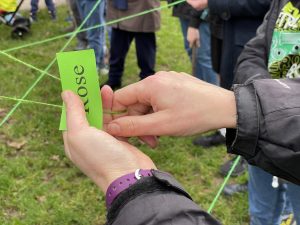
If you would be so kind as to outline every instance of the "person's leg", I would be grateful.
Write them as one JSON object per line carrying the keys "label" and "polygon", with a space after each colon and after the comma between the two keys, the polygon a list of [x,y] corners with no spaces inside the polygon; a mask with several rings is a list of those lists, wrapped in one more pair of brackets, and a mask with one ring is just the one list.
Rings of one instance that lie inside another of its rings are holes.
{"label": "person's leg", "polygon": [[288,183],[287,186],[287,196],[291,203],[293,209],[294,217],[298,225],[299,223],[300,225],[300,187],[299,185],[291,184],[293,183]]}
{"label": "person's leg", "polygon": [[[82,21],[81,16],[76,0],[69,0],[70,8],[71,9],[74,20],[74,23],[76,28],[81,25]],[[86,37],[86,32],[79,32],[81,33],[77,33],[76,38],[77,36],[78,44],[79,49],[77,50],[85,49],[87,47],[88,43],[88,41]]]}
{"label": "person's leg", "polygon": [[33,20],[37,20],[37,16],[38,6],[39,0],[31,0],[31,8],[30,15]]}
{"label": "person's leg", "polygon": [[[92,29],[87,31],[87,37],[89,45],[92,49],[94,49],[96,57],[96,62],[99,69],[102,66],[104,57],[103,45],[105,36],[104,29],[104,27],[97,27],[99,28]],[[101,2],[96,9],[89,18],[86,23],[86,27],[90,27],[101,24],[103,18],[104,12],[105,1],[103,0]],[[97,1],[93,0],[85,0],[83,1],[78,1],[82,6],[81,2],[84,2],[83,13],[83,17],[81,18],[85,18],[90,12],[93,8]]]}
{"label": "person's leg", "polygon": [[154,32],[152,33],[135,33],[136,53],[137,57],[138,65],[141,70],[140,74],[140,78],[143,79],[155,73],[155,69],[156,51],[156,37]]}
{"label": "person's leg", "polygon": [[133,39],[133,33],[114,28],[112,28],[111,40],[110,57],[110,61],[109,66],[110,64],[109,73],[109,79],[107,84],[111,86],[113,89],[117,88],[121,86],[121,80],[123,73],[124,69],[125,59],[131,43]]}
{"label": "person's leg", "polygon": [[55,5],[53,1],[54,0],[45,0],[45,3],[47,7],[52,19],[56,19],[56,12]]}
{"label": "person's leg", "polygon": [[184,43],[184,47],[190,59],[191,59],[192,55],[192,50],[189,46],[189,42],[187,40],[187,32],[189,24],[189,20],[181,18],[179,18],[180,23],[183,37]]}
{"label": "person's leg", "polygon": [[217,75],[213,69],[212,67],[211,48],[211,42],[210,35],[211,37],[209,23],[203,21],[200,25],[199,29],[200,35],[200,46],[197,53],[196,76],[200,79],[212,84],[218,85],[218,82]]}
{"label": "person's leg", "polygon": [[277,188],[273,188],[272,185],[273,176],[270,174],[257,167],[249,165],[248,169],[249,175],[248,189],[249,193],[249,202],[250,224],[253,225],[279,225],[282,209],[283,211],[285,196],[285,188],[282,184]]}

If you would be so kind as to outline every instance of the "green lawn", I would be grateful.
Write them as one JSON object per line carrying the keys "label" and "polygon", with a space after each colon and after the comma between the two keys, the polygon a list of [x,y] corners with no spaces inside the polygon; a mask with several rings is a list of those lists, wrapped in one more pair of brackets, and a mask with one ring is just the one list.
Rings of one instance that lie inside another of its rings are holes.
{"label": "green lawn", "polygon": [[[78,169],[76,169],[64,155],[61,134],[58,130],[60,115],[60,110],[56,108],[30,104],[22,104],[5,125],[0,128],[0,224],[88,224],[104,224],[105,218],[104,196]],[[193,146],[191,142],[193,138],[169,138],[163,137],[158,149],[152,150],[135,140],[132,141],[143,151],[152,157],[159,169],[170,172],[182,183],[198,204],[207,210],[224,178],[218,174],[218,167],[228,159],[225,147],[205,149]],[[158,47],[157,64],[157,70],[169,70],[191,72],[191,66],[183,47],[183,42],[178,20],[171,17],[171,10],[165,10],[162,15],[162,29],[157,34]],[[0,55],[0,95],[21,97],[41,73],[35,71]],[[10,28],[3,25],[0,26],[0,36],[1,50],[62,34],[60,30],[69,25],[64,21],[67,9],[61,6],[58,10],[59,20],[54,23],[49,20],[46,10],[39,13],[39,22],[33,25],[31,35],[24,40],[11,40],[10,35]],[[212,213],[226,225],[248,224],[247,201],[247,194],[239,194],[231,198],[221,197]],[[65,44],[66,38],[45,44],[10,52],[14,56],[42,69],[46,68],[49,62],[55,57],[55,53]],[[59,81],[46,76],[31,92],[28,99],[57,104],[61,104],[60,93],[61,89]],[[124,80],[124,85],[137,81],[139,72],[133,47],[127,58]],[[0,122],[16,102],[0,100]],[[242,182],[246,179],[246,175],[237,179],[231,179],[230,182]],[[58,75],[56,63],[49,72]],[[68,50],[73,49],[76,43],[72,42]]]}

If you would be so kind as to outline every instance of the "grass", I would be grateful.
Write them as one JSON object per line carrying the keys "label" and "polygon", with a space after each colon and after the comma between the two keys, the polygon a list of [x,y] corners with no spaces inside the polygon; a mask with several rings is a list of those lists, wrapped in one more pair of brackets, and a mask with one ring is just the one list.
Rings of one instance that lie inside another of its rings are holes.
{"label": "grass", "polygon": [[[105,218],[104,196],[64,155],[61,134],[58,130],[60,115],[60,109],[30,104],[22,104],[4,126],[0,128],[0,224],[59,224],[104,224]],[[194,199],[202,208],[207,209],[212,201],[220,185],[224,178],[219,175],[219,166],[227,159],[225,146],[206,149],[193,146],[191,142],[194,137],[180,138],[173,138],[163,137],[157,150],[152,150],[134,140],[135,145],[150,156],[161,170],[170,172],[183,184]],[[157,62],[157,70],[169,70],[191,72],[191,66],[183,47],[183,42],[178,20],[171,17],[171,11],[167,10],[162,12],[162,28],[157,34],[158,49]],[[0,95],[21,97],[39,75],[39,73],[0,55]],[[11,28],[2,25],[0,27],[1,50],[62,34],[61,30],[68,25],[64,20],[67,11],[66,7],[58,7],[58,21],[54,23],[50,21],[46,11],[41,11],[39,15],[39,22],[32,26],[32,33],[24,40],[11,40],[10,35]],[[213,215],[227,225],[248,224],[247,201],[247,194],[239,194],[231,198],[221,197],[213,211]],[[46,44],[11,52],[14,56],[42,69],[46,68],[48,64],[67,40],[61,39]],[[60,83],[52,78],[46,76],[33,90],[27,99],[57,104],[61,104],[60,94],[61,90]],[[138,80],[138,69],[133,45],[127,58],[123,82],[124,86]],[[0,121],[16,102],[0,100]],[[48,71],[52,74],[59,75],[56,64]],[[230,182],[242,182],[247,179],[245,175],[237,179],[231,179]],[[70,45],[69,50],[74,49],[75,41]]]}

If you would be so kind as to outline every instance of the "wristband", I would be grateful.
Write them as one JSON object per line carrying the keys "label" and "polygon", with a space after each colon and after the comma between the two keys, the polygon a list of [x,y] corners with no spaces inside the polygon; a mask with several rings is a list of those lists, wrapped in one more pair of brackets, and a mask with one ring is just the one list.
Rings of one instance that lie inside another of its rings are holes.
{"label": "wristband", "polygon": [[109,208],[114,200],[120,193],[128,188],[134,184],[143,177],[149,177],[153,176],[151,170],[144,170],[138,169],[133,173],[131,173],[118,178],[111,183],[108,188],[106,194],[106,207]]}

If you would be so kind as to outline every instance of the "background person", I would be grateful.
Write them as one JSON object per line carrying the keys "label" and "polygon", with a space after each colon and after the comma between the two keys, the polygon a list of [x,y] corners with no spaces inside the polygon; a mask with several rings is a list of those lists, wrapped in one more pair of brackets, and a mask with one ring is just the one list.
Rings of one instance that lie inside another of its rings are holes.
{"label": "background person", "polygon": [[[88,41],[88,46],[93,49],[94,49],[96,58],[97,67],[100,75],[102,74],[104,75],[108,73],[108,70],[105,64],[104,58],[105,56],[105,28],[106,27],[103,26],[88,30],[86,32],[86,37]],[[105,22],[104,14],[105,10],[105,4],[106,6],[105,0],[101,0],[100,5],[99,3],[95,10],[86,22],[85,27],[87,28],[106,23]],[[95,0],[76,0],[81,17],[81,20],[84,21],[84,20],[91,11],[92,10],[94,6],[99,1]]]}
{"label": "background person", "polygon": [[[159,30],[160,26],[160,11],[155,11],[142,16],[119,22],[112,25],[110,55],[109,66],[110,64],[109,73],[109,79],[107,84],[114,89],[121,87],[123,71],[126,57],[132,41],[135,40],[137,61],[140,69],[140,79],[143,79],[155,73],[156,51],[156,39],[155,32]],[[108,0],[107,17],[108,21],[116,20],[125,17],[148,10],[159,7],[161,2],[157,0],[133,0],[129,1],[125,0]]]}
{"label": "background person", "polygon": [[[39,7],[38,8],[39,0],[31,0],[31,6],[30,15],[31,21],[37,21],[37,14]],[[56,20],[56,10],[55,5],[53,1],[54,0],[45,0],[45,3],[48,9],[49,14],[52,20]]]}

